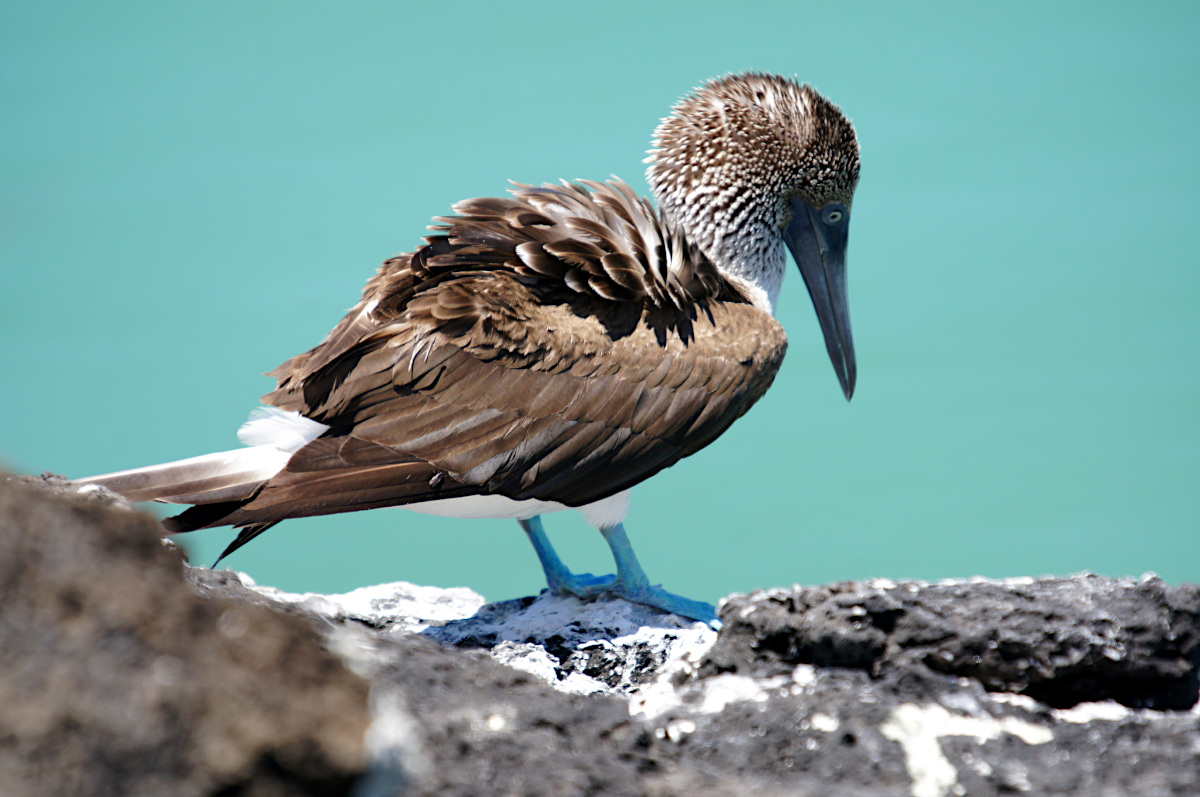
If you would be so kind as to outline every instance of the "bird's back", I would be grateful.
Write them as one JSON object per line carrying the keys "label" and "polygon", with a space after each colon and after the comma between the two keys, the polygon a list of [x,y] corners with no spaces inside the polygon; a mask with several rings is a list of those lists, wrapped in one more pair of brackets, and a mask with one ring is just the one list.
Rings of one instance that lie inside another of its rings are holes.
{"label": "bird's back", "polygon": [[279,387],[263,401],[326,424],[329,430],[300,450],[248,500],[188,510],[178,528],[269,523],[288,517],[362,509],[483,493],[581,506],[628,488],[710,443],[766,392],[781,362],[787,343],[782,328],[769,314],[756,307],[691,244],[621,182],[516,188],[513,197],[469,200],[455,205],[458,216],[444,217],[422,249],[387,260],[365,289],[363,299],[320,345],[275,369]]}

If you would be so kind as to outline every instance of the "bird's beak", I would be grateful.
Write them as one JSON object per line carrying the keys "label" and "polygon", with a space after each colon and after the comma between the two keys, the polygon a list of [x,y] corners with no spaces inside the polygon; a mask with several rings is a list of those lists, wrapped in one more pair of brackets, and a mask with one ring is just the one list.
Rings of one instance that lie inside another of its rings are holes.
{"label": "bird's beak", "polygon": [[786,243],[798,265],[809,291],[825,340],[828,352],[847,400],[853,395],[856,381],[856,367],[847,297],[845,259],[848,235],[849,210],[839,202],[818,210],[801,197],[792,199],[793,218],[784,232]]}

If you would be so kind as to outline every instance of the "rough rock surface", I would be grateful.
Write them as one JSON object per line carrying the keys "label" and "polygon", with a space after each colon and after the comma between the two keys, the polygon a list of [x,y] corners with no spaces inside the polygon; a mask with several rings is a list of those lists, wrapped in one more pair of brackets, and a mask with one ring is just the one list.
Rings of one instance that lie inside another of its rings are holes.
{"label": "rough rock surface", "polygon": [[1200,589],[1195,584],[1172,588],[1155,578],[1140,581],[1081,576],[1068,579],[1023,579],[1002,583],[979,581],[928,585],[881,582],[764,591],[727,600],[720,613],[726,624],[718,640],[687,678],[642,697],[642,712],[681,741],[672,751],[678,760],[696,760],[735,776],[757,775],[779,783],[817,776],[820,782],[876,794],[948,795],[955,794],[1183,795],[1200,793],[1200,714],[1195,713],[1197,664],[1200,659]]}
{"label": "rough rock surface", "polygon": [[1200,586],[1092,576],[928,584],[875,582],[763,591],[723,602],[721,633],[620,601],[581,602],[547,595],[490,605],[473,592],[393,584],[332,596],[284,594],[231,572],[185,568],[155,541],[155,524],[142,516],[73,498],[56,500],[12,483],[0,485],[0,779],[14,793],[337,794],[355,784],[359,795],[914,795],[1200,795],[1200,714],[1196,709],[1200,656]]}
{"label": "rough rock surface", "polygon": [[0,478],[0,792],[6,796],[158,794],[162,795],[348,793],[366,765],[364,733],[371,719],[366,708],[367,684],[324,648],[320,632],[305,619],[216,597],[199,598],[184,581],[181,555],[161,542],[159,525],[148,515],[132,512],[100,494],[71,495],[36,482],[21,484]]}

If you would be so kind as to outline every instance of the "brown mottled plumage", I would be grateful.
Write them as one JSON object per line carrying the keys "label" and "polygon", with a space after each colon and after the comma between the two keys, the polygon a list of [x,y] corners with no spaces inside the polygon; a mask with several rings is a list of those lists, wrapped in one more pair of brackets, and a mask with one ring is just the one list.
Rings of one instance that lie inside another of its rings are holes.
{"label": "brown mottled plumage", "polygon": [[250,500],[198,507],[172,521],[176,531],[224,524],[255,525],[293,517],[395,505],[482,492],[581,506],[632,486],[711,442],[766,392],[787,348],[785,333],[771,316],[754,307],[694,247],[666,229],[652,209],[622,182],[518,188],[511,199],[478,199],[459,203],[421,250],[388,260],[368,284],[362,300],[319,346],[272,371],[280,386],[263,401],[330,426],[330,432],[306,446]]}
{"label": "brown mottled plumage", "polygon": [[[197,504],[165,525],[176,532],[229,524],[243,528],[229,553],[281,519],[364,509],[485,496],[508,502],[505,516],[529,519],[542,510],[569,507],[606,507],[592,521],[606,533],[624,520],[623,491],[712,442],[765,393],[782,361],[787,339],[773,315],[789,249],[801,268],[847,398],[856,378],[845,294],[844,257],[849,210],[859,171],[858,147],[850,121],[815,91],[785,78],[749,73],[711,81],[680,102],[656,131],[648,175],[660,212],[618,180],[515,187],[510,198],[471,199],[455,205],[456,215],[439,218],[425,246],[386,261],[367,285],[361,301],[319,346],[284,363],[272,373],[279,385],[263,401],[297,415],[296,444],[262,443],[245,450],[88,479],[136,497]],[[621,574],[631,555],[618,557],[620,594],[697,617],[711,611],[639,597],[640,567],[628,578]],[[552,569],[542,558],[552,585],[568,583]]]}

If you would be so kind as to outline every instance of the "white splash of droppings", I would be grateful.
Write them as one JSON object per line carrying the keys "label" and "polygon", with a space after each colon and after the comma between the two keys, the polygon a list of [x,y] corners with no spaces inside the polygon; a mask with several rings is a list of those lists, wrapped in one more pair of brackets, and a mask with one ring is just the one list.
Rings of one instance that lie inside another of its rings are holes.
{"label": "white splash of droppings", "polygon": [[1054,578],[1049,576],[1045,577],[1022,576],[995,578],[979,575],[962,578],[946,578],[931,582],[914,582],[924,585],[948,586],[977,585],[985,584],[1011,587],[1030,586],[1035,584],[1042,578]]}
{"label": "white splash of droppings", "polygon": [[1053,716],[1060,721],[1081,724],[1099,720],[1108,721],[1118,721],[1129,717],[1133,712],[1129,708],[1114,701],[1083,702],[1067,709],[1058,709],[1053,711]]}
{"label": "white splash of droppings", "polygon": [[491,656],[499,662],[513,668],[530,674],[543,681],[549,682],[557,680],[557,661],[540,645],[507,641],[501,641],[491,649]]}
{"label": "white splash of droppings", "polygon": [[791,676],[778,676],[757,679],[731,673],[724,673],[678,689],[665,679],[660,679],[637,694],[630,704],[630,715],[652,719],[673,710],[681,709],[692,715],[721,713],[728,705],[737,702],[765,703],[774,691],[787,686],[791,680]]}
{"label": "white splash of droppings", "polygon": [[980,776],[986,778],[991,776],[994,771],[991,765],[985,759],[979,758],[968,753],[962,756],[963,763],[972,768]]}
{"label": "white splash of droppings", "polygon": [[609,691],[603,682],[579,672],[571,672],[560,680],[558,670],[560,663],[539,644],[516,642],[506,640],[498,643],[491,651],[492,657],[499,663],[530,674],[564,692],[582,695],[597,694]]}
{"label": "white splash of droppings", "polygon": [[664,730],[666,738],[677,743],[683,739],[688,734],[695,732],[697,726],[694,721],[686,719],[682,719],[669,722]]}
{"label": "white splash of droppings", "polygon": [[[1095,721],[1121,721],[1137,714],[1135,710],[1114,701],[1108,700],[1081,703],[1067,709],[1053,709],[1048,712],[1056,721],[1083,724]],[[990,695],[993,701],[1022,709],[1031,713],[1043,713],[1047,711],[1047,707],[1035,699],[1025,695],[1013,693],[997,693]]]}
{"label": "white splash of droppings", "polygon": [[258,586],[250,576],[239,572],[238,577],[242,585],[270,599],[295,605],[331,619],[351,619],[365,621],[373,625],[388,624],[392,632],[417,633],[430,626],[471,617],[487,602],[482,596],[467,588],[441,588],[398,582],[363,587],[344,594],[290,593],[271,587]]}
{"label": "white splash of droppings", "polygon": [[837,731],[840,726],[840,723],[837,718],[831,715],[823,713],[817,713],[809,717],[809,726],[815,730],[827,733],[832,733]]}
{"label": "white splash of droppings", "polygon": [[611,691],[606,684],[596,679],[579,672],[571,672],[552,686],[558,690],[570,694],[587,695],[607,693]]}
{"label": "white splash of droppings", "polygon": [[629,709],[631,716],[652,719],[668,712],[678,707],[682,704],[678,691],[669,680],[661,676],[653,682],[640,688],[631,698],[629,704]]}
{"label": "white splash of droppings", "polygon": [[804,688],[815,684],[817,679],[817,673],[816,668],[812,665],[803,663],[796,666],[791,673],[791,680],[796,686]]}
{"label": "white splash of droppings", "polygon": [[910,794],[914,797],[941,797],[962,793],[954,765],[947,759],[940,746],[940,738],[947,736],[972,736],[980,743],[1008,733],[1031,745],[1048,743],[1055,737],[1049,729],[1014,717],[993,718],[953,715],[941,705],[905,703],[895,708],[880,730],[884,737],[900,744],[912,783]]}
{"label": "white splash of droppings", "polygon": [[1044,706],[1035,699],[1024,694],[1000,692],[1002,693],[992,693],[990,697],[992,701],[1022,709],[1031,713],[1037,713],[1043,710]]}

